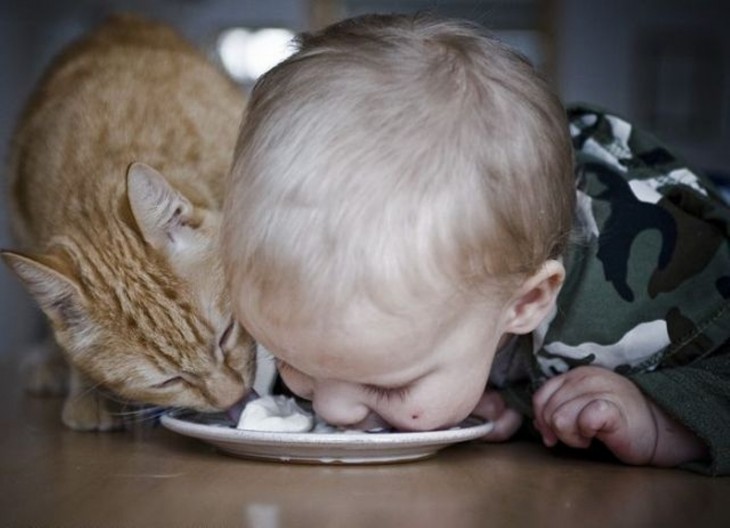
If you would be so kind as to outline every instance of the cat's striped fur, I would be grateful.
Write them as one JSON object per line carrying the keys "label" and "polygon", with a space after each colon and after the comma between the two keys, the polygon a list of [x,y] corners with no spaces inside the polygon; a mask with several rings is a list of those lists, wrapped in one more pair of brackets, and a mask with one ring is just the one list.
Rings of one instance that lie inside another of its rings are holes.
{"label": "cat's striped fur", "polygon": [[50,320],[56,341],[75,371],[63,416],[65,424],[77,429],[108,429],[118,425],[92,387],[102,387],[127,400],[169,406],[185,406],[207,411],[229,407],[249,389],[253,374],[253,341],[233,320],[219,257],[218,236],[221,200],[245,99],[239,89],[182,38],[168,28],[130,16],[117,16],[71,47],[53,63],[30,100],[14,137],[10,161],[11,220],[20,250],[3,253],[4,259],[23,281]]}

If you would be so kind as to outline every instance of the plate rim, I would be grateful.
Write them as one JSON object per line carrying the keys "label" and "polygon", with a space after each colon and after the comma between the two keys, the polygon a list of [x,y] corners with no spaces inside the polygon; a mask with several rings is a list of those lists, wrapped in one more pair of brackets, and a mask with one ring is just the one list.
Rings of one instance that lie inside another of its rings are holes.
{"label": "plate rim", "polygon": [[174,414],[183,414],[178,411],[171,411],[162,415],[160,421],[165,428],[179,434],[196,438],[206,441],[220,441],[233,442],[242,446],[247,444],[256,445],[289,445],[301,447],[324,447],[329,445],[341,448],[352,446],[353,450],[364,446],[385,448],[389,446],[422,446],[460,443],[479,438],[489,433],[494,427],[494,423],[478,417],[469,417],[477,424],[467,427],[455,428],[443,430],[388,433],[328,433],[261,431],[248,430],[231,427],[201,424],[182,419]]}

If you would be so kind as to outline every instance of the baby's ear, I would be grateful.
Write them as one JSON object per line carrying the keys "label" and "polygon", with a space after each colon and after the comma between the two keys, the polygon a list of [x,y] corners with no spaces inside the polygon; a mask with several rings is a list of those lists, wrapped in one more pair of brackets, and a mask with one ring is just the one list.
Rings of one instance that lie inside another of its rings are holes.
{"label": "baby's ear", "polygon": [[536,273],[528,278],[522,285],[508,307],[509,312],[506,331],[515,334],[526,334],[532,332],[548,315],[554,306],[565,277],[565,270],[562,264],[556,260],[547,260]]}

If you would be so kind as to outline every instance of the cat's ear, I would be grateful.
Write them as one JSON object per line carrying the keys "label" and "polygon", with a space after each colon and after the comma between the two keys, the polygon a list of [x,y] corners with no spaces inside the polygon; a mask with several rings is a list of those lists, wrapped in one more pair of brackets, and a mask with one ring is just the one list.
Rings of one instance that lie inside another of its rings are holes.
{"label": "cat's ear", "polygon": [[194,223],[194,208],[188,199],[172,187],[162,174],[146,164],[136,162],[130,166],[127,173],[127,193],[130,206],[137,225],[145,241],[155,249],[162,250],[177,243],[184,238],[184,231]]}
{"label": "cat's ear", "polygon": [[27,289],[56,328],[65,328],[76,325],[83,319],[86,312],[83,294],[75,281],[62,271],[62,266],[57,264],[52,257],[31,256],[9,251],[1,251],[0,255],[6,263],[24,283]]}

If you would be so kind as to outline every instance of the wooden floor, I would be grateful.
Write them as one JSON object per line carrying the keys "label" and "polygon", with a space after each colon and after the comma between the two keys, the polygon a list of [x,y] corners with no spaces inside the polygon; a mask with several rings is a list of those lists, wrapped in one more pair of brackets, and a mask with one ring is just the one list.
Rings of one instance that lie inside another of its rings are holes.
{"label": "wooden floor", "polygon": [[469,444],[450,448],[431,459],[409,464],[361,467],[291,465],[248,461],[222,455],[200,442],[179,436],[160,427],[140,427],[124,433],[88,434],[64,430],[59,422],[60,400],[29,398],[21,392],[13,364],[0,364],[1,447],[0,472],[0,527],[263,527],[395,527],[444,528],[517,526],[536,527],[722,527],[730,527],[730,478],[708,478],[677,470],[637,468],[556,456],[537,444],[517,443],[502,445]]}

